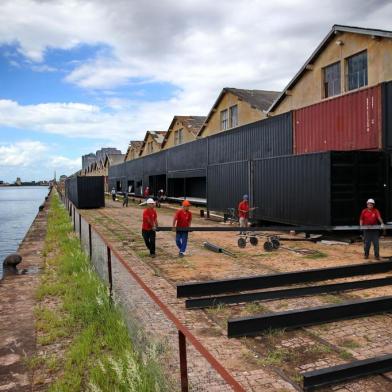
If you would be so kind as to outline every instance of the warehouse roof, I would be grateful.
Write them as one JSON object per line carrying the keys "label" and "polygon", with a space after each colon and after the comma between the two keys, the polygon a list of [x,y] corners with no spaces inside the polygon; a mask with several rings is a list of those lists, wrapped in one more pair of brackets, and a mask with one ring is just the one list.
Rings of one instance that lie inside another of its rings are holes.
{"label": "warehouse roof", "polygon": [[185,128],[196,138],[198,134],[201,127],[206,119],[206,116],[181,116],[178,115],[174,116],[168,130],[162,143],[162,147],[165,145],[173,129],[174,125],[177,121],[182,123],[184,127]]}
{"label": "warehouse roof", "polygon": [[215,112],[217,107],[222,99],[226,93],[231,93],[236,96],[240,99],[250,104],[250,106],[262,112],[267,110],[276,98],[279,96],[280,92],[275,91],[259,90],[251,90],[234,88],[228,87],[224,87],[221,92],[210,111],[204,123],[201,127],[198,134],[200,136],[207,125],[210,119]]}
{"label": "warehouse roof", "polygon": [[161,146],[167,132],[165,131],[147,131],[144,138],[142,146],[140,150],[139,155],[139,157],[142,153],[146,144],[148,137],[151,136],[155,142]]}
{"label": "warehouse roof", "polygon": [[132,148],[136,150],[138,155],[143,145],[143,141],[130,140],[128,148],[124,156],[124,160],[126,160],[127,157],[129,152]]}
{"label": "warehouse roof", "polygon": [[346,32],[367,35],[374,37],[392,38],[392,31],[376,29],[364,28],[351,26],[339,25],[333,25],[330,31],[320,44],[293,78],[279,95],[269,108],[267,112],[273,112],[279,105],[285,97],[288,90],[292,88],[302,76],[307,69],[317,58],[334,37],[337,33]]}

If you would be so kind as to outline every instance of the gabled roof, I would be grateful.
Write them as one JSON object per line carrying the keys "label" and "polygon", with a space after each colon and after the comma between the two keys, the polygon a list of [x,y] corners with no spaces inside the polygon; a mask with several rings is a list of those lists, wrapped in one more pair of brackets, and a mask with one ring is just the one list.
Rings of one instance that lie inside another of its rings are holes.
{"label": "gabled roof", "polygon": [[125,154],[106,154],[106,155],[104,163],[104,167],[106,167],[108,163],[110,166],[118,164],[123,162],[124,160]]}
{"label": "gabled roof", "polygon": [[129,145],[124,157],[124,161],[128,155],[129,151],[132,149],[136,150],[138,154],[143,145],[143,141],[139,141],[131,140],[129,143]]}
{"label": "gabled roof", "polygon": [[147,131],[144,138],[142,146],[141,150],[140,148],[139,157],[142,154],[146,144],[148,137],[151,136],[155,142],[161,146],[167,132],[165,131]]}
{"label": "gabled roof", "polygon": [[236,96],[241,100],[245,101],[252,107],[262,112],[266,111],[278,96],[279,96],[280,92],[275,91],[259,90],[250,90],[233,88],[229,87],[222,88],[222,90],[210,111],[204,123],[201,127],[199,131],[198,136],[200,136],[206,127],[213,114],[215,113],[217,107],[226,93],[231,93]]}
{"label": "gabled roof", "polygon": [[206,117],[204,116],[180,116],[176,115],[171,122],[171,123],[163,141],[161,147],[164,147],[173,129],[175,123],[177,122],[181,122],[184,128],[189,132],[196,138],[198,134],[201,127],[206,119]]}
{"label": "gabled roof", "polygon": [[338,25],[333,25],[330,31],[320,44],[318,46],[305,63],[272,104],[268,109],[267,113],[269,112],[273,112],[286,96],[286,92],[292,88],[296,84],[303,74],[307,69],[317,58],[322,52],[325,48],[336,35],[340,33],[346,32],[358,34],[367,35],[374,37],[392,38],[392,31],[375,29],[356,27],[352,26]]}

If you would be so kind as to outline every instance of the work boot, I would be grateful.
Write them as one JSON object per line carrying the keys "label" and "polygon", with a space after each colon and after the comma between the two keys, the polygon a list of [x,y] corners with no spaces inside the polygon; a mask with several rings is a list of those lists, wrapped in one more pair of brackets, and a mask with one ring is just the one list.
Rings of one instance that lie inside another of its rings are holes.
{"label": "work boot", "polygon": [[380,256],[375,256],[375,260],[380,260]]}
{"label": "work boot", "polygon": [[184,254],[181,252],[179,252],[179,256],[180,258],[184,257]]}
{"label": "work boot", "polygon": [[365,254],[364,257],[364,259],[368,259],[369,257],[370,256]]}

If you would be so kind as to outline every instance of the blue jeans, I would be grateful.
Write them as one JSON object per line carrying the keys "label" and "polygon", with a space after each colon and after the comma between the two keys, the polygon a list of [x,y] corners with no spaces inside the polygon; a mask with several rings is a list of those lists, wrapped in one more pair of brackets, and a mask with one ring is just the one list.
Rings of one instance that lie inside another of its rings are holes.
{"label": "blue jeans", "polygon": [[178,248],[180,253],[184,253],[186,249],[187,245],[188,236],[188,232],[184,231],[177,231],[176,236],[176,244]]}

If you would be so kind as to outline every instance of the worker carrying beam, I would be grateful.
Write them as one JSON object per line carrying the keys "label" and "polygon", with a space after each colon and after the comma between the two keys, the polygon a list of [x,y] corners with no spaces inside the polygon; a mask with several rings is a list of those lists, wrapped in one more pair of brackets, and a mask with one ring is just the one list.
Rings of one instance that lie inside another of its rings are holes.
{"label": "worker carrying beam", "polygon": [[[365,225],[376,225],[379,223],[383,226],[384,224],[379,210],[374,207],[375,203],[374,199],[367,199],[367,208],[363,209],[360,216],[360,226]],[[364,237],[364,258],[367,259],[369,258],[369,253],[372,242],[373,243],[375,259],[378,260],[380,259],[379,252],[379,230],[373,229],[363,229]]]}
{"label": "worker carrying beam", "polygon": [[143,212],[142,235],[146,245],[150,253],[150,257],[155,257],[156,229],[158,225],[157,214],[155,208],[155,202],[152,198],[148,198],[146,202],[146,207]]}
{"label": "worker carrying beam", "polygon": [[182,201],[182,208],[177,211],[174,216],[173,221],[172,230],[176,232],[176,244],[179,250],[179,257],[183,257],[185,253],[187,245],[188,237],[188,231],[182,231],[181,228],[187,228],[191,226],[192,218],[192,214],[189,210],[191,203],[187,200]]}

